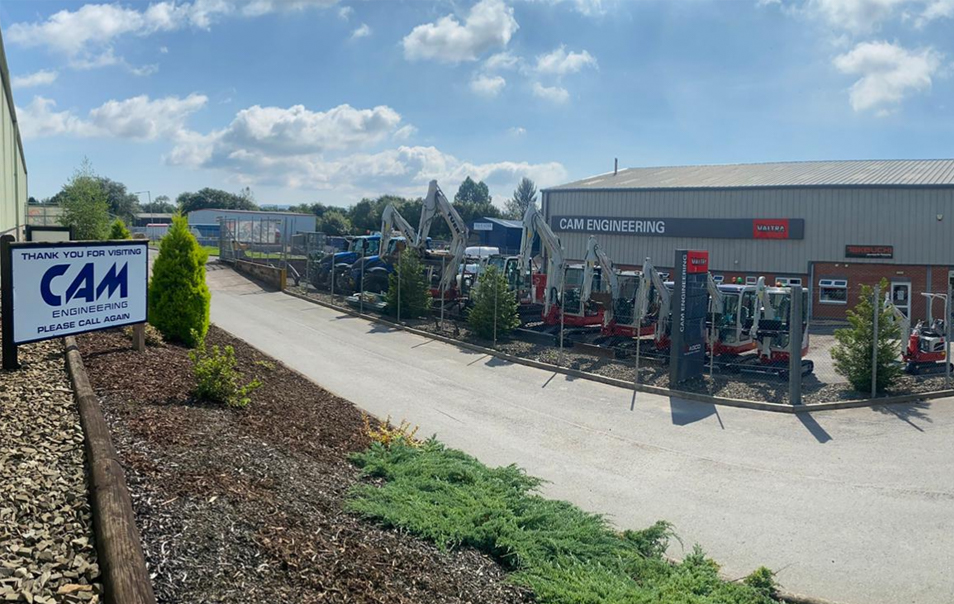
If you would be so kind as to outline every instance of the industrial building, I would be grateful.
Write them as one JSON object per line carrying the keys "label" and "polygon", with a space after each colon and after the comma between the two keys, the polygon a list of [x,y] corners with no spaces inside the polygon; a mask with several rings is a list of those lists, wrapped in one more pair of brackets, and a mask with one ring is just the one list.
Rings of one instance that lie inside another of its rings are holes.
{"label": "industrial building", "polygon": [[11,234],[19,240],[23,240],[27,214],[27,173],[18,123],[12,93],[10,75],[3,46],[0,38],[0,77],[2,81],[3,93],[0,97],[0,235]]}
{"label": "industrial building", "polygon": [[[615,263],[626,268],[638,268],[648,256],[658,268],[672,267],[676,249],[709,250],[711,271],[719,281],[741,279],[752,284],[761,275],[771,283],[798,284],[810,288],[813,319],[845,319],[847,309],[856,304],[862,284],[875,285],[883,278],[889,282],[892,301],[914,319],[926,318],[927,310],[922,292],[944,292],[954,284],[954,160],[888,160],[880,161],[829,161],[674,167],[637,168],[615,171],[542,191],[542,210],[550,226],[562,241],[569,259],[583,259],[589,237],[593,234]],[[935,305],[935,318],[944,312]]]}

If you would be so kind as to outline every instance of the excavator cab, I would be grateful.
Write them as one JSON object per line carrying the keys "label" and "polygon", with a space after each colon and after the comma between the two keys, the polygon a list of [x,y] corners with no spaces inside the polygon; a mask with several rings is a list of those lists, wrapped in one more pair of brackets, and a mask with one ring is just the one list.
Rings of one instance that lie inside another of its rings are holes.
{"label": "excavator cab", "polygon": [[717,287],[722,297],[722,312],[714,312],[715,327],[717,331],[714,354],[739,354],[755,348],[755,342],[750,331],[754,320],[756,301],[756,288],[751,285],[742,285],[728,284]]}

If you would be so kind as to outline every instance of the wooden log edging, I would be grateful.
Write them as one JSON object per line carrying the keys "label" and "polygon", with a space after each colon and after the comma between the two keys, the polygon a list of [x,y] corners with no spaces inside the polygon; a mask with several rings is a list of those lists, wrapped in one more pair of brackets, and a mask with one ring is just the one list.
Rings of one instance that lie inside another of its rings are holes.
{"label": "wooden log edging", "polygon": [[79,411],[80,420],[85,438],[85,447],[89,473],[89,492],[95,541],[104,589],[104,601],[108,604],[155,604],[156,600],[147,569],[124,472],[119,462],[97,397],[91,385],[75,338],[67,335],[64,339],[66,365]]}
{"label": "wooden log edging", "polygon": [[285,294],[331,309],[373,322],[466,349],[493,356],[502,360],[574,377],[602,383],[616,387],[703,403],[781,413],[796,414],[917,402],[941,398],[954,397],[954,390],[945,390],[923,393],[915,393],[885,397],[795,405],[737,399],[706,394],[672,390],[656,386],[641,384],[525,358],[393,322],[375,315],[364,314],[346,307],[336,305],[288,290],[282,290]]}

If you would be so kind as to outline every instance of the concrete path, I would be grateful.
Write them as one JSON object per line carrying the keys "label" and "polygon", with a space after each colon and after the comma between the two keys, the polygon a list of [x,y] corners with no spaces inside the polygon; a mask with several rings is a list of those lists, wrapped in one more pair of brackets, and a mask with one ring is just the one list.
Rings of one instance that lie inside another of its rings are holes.
{"label": "concrete path", "polygon": [[669,553],[679,556],[697,542],[720,563],[728,576],[741,577],[763,563],[777,572],[779,581],[787,590],[854,604],[954,603],[954,401],[791,416],[708,405],[670,398],[632,392],[502,361],[361,320],[279,293],[267,293],[229,269],[210,265],[213,322],[301,372],[328,389],[381,417],[405,418],[454,447],[461,448],[491,465],[515,463],[550,481],[545,493],[606,515],[619,527],[643,528],[659,518],[673,522],[685,548],[676,542]]}

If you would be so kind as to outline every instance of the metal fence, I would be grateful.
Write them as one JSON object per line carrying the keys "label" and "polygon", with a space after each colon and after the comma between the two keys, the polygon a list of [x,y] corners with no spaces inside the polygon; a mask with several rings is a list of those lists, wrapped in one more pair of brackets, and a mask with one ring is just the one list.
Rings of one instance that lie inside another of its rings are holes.
{"label": "metal fence", "polygon": [[[479,338],[469,331],[462,300],[434,298],[431,318],[409,319],[401,308],[391,310],[391,317],[418,328],[494,348],[508,354],[606,376],[644,386],[668,387],[676,397],[684,391],[749,401],[801,405],[949,391],[954,385],[950,361],[951,345],[952,290],[928,294],[931,320],[908,322],[904,313],[890,307],[881,289],[865,290],[864,298],[848,301],[853,317],[851,323],[809,321],[808,296],[800,286],[792,286],[788,297],[774,307],[777,316],[763,316],[758,324],[744,319],[730,325],[712,308],[706,326],[708,343],[719,342],[716,354],[707,354],[702,375],[685,383],[669,384],[670,349],[666,330],[649,323],[637,336],[619,337],[614,342],[598,336],[600,327],[585,329],[572,327],[572,291],[563,290],[558,326],[542,326],[539,315],[515,331],[493,329],[493,337]],[[356,283],[370,282],[369,276],[345,261],[334,263],[334,249],[316,240],[305,241],[305,264],[297,292],[366,313],[384,310],[386,296],[376,291],[354,292]],[[401,292],[397,291],[397,303],[401,306]]]}
{"label": "metal fence", "polygon": [[220,259],[227,262],[239,260],[268,265],[286,269],[291,280],[296,283],[302,278],[308,258],[308,245],[304,239],[309,236],[313,239],[322,234],[316,233],[296,233],[292,231],[293,223],[287,216],[277,215],[273,217],[264,217],[252,219],[237,219],[219,218],[218,236],[199,236],[199,242],[203,245],[217,247]]}

